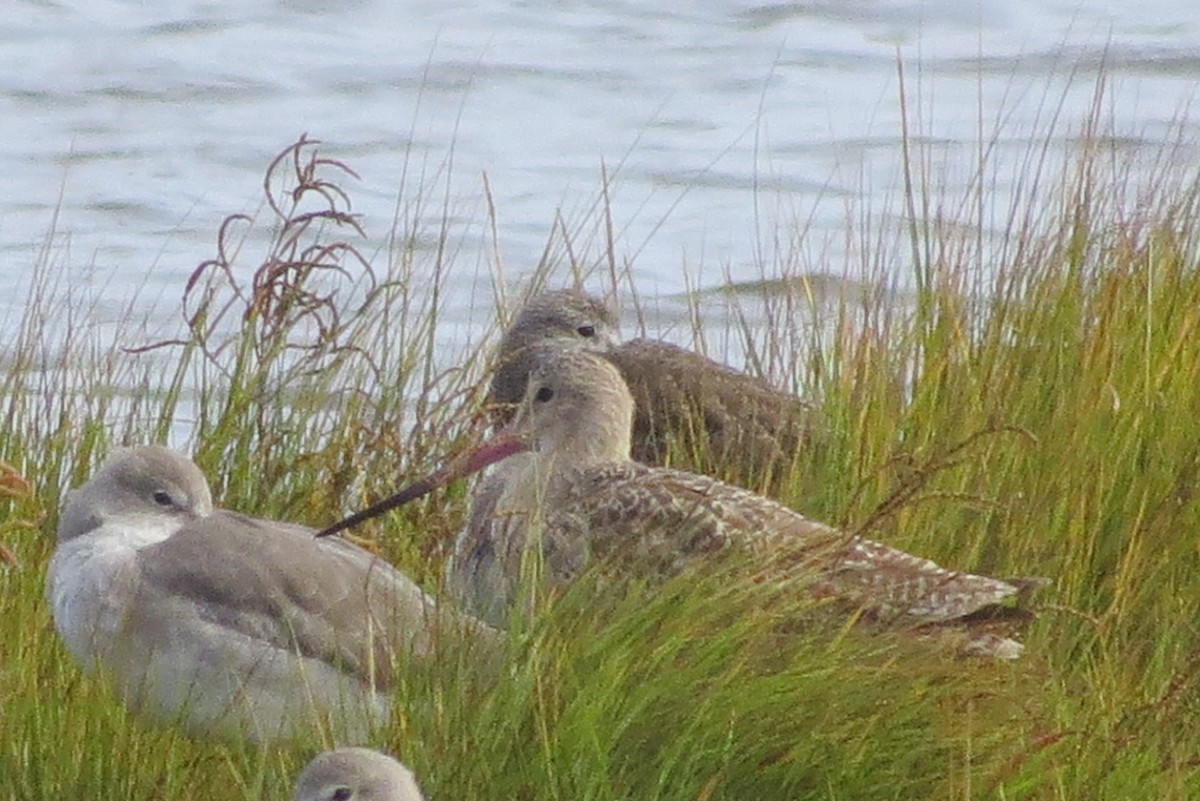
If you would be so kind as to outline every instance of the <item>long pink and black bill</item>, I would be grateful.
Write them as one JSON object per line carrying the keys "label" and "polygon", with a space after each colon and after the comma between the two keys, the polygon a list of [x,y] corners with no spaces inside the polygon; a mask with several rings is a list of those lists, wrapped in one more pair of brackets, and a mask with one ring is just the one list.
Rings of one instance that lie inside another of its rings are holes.
{"label": "long pink and black bill", "polygon": [[332,535],[360,524],[426,495],[435,490],[459,478],[464,477],[515,454],[529,449],[527,442],[518,435],[502,432],[456,461],[407,486],[395,494],[332,525],[318,532],[315,536],[320,537]]}

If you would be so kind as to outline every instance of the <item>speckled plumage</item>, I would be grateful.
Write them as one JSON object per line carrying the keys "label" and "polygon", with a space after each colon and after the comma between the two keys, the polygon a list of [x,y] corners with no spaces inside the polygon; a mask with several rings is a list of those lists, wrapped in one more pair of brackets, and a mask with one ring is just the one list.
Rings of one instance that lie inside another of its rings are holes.
{"label": "speckled plumage", "polygon": [[706,473],[715,472],[742,486],[765,486],[788,470],[798,449],[812,443],[820,427],[812,406],[796,396],[779,390],[765,381],[725,366],[694,352],[660,340],[636,339],[620,343],[616,316],[599,299],[577,290],[567,289],[540,293],[532,297],[507,329],[500,344],[489,396],[492,403],[514,405],[523,398],[532,363],[532,348],[551,343],[601,353],[618,368],[635,402],[632,443],[632,457],[643,464],[663,465],[670,455],[674,466]]}
{"label": "speckled plumage", "polygon": [[[470,607],[494,617],[509,605],[530,531],[538,532],[546,572],[552,582],[568,582],[590,563],[601,560],[640,574],[670,576],[707,554],[739,550],[786,582],[790,568],[807,591],[845,601],[877,620],[909,628],[958,621],[1024,591],[1022,584],[942,568],[932,562],[877,542],[847,535],[766,498],[704,476],[629,461],[633,401],[617,370],[602,357],[582,350],[550,346],[533,349],[531,380],[514,427],[532,440],[532,451],[501,463],[477,490],[470,520],[457,546],[451,582]],[[1016,656],[1021,646],[1001,637],[981,649],[996,656]]]}

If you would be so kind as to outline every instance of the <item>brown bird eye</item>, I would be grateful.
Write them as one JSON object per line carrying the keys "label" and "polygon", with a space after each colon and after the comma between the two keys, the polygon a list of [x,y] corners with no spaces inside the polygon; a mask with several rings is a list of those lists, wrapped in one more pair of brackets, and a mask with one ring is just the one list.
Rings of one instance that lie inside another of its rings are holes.
{"label": "brown bird eye", "polygon": [[590,325],[577,327],[577,333],[583,337],[590,338],[595,336],[595,327]]}
{"label": "brown bird eye", "polygon": [[547,386],[542,386],[537,392],[534,399],[539,402],[547,402],[553,398],[554,394],[553,389]]}

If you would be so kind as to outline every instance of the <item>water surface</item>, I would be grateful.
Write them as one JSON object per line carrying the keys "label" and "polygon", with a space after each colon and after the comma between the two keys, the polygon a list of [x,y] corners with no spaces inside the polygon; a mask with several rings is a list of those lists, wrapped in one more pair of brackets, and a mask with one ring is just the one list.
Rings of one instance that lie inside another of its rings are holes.
{"label": "water surface", "polygon": [[[9,0],[0,25],[0,288],[15,312],[47,233],[57,232],[53,253],[74,289],[91,295],[98,319],[128,314],[128,299],[167,327],[175,325],[182,282],[198,262],[213,255],[216,228],[225,214],[259,209],[262,172],[273,155],[303,132],[326,142],[325,153],[348,161],[364,179],[350,187],[375,252],[382,248],[401,194],[422,183],[435,201],[426,209],[431,226],[449,210],[456,247],[449,306],[466,310],[490,303],[494,276],[516,285],[537,264],[557,217],[585,229],[607,173],[617,258],[631,268],[639,293],[654,298],[690,285],[705,287],[772,277],[798,221],[808,226],[798,248],[809,269],[853,273],[844,234],[856,208],[880,208],[882,217],[899,212],[901,111],[897,61],[904,63],[913,135],[933,152],[933,175],[949,197],[969,182],[981,132],[996,140],[992,164],[1019,163],[1048,134],[1066,153],[1094,101],[1096,75],[1106,74],[1105,122],[1129,149],[1158,149],[1194,97],[1200,74],[1200,6],[1175,0],[1046,2],[1027,0],[832,0],[808,2],[452,2],[368,0]],[[1008,203],[1012,172],[998,167],[989,194],[1000,209]],[[498,250],[492,247],[484,197],[484,175],[497,209]],[[1001,237],[1004,215],[983,216]]]}

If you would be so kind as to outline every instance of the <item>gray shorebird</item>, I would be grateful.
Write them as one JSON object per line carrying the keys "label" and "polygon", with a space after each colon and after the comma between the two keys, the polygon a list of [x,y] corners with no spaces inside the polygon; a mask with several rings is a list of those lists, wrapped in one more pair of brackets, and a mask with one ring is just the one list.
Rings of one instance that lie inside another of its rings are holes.
{"label": "gray shorebird", "polygon": [[168,448],[149,446],[119,450],[85,483],[66,495],[46,588],[56,628],[68,650],[87,669],[99,668],[108,674],[124,702],[136,711],[182,723],[193,733],[236,734],[261,741],[293,736],[324,722],[347,738],[359,739],[387,720],[391,702],[393,659],[430,655],[440,628],[460,624],[479,633],[485,627],[443,612],[414,582],[371,553],[343,540],[316,540],[310,528],[214,508],[205,477],[191,460]]}
{"label": "gray shorebird", "polygon": [[307,765],[298,778],[294,797],[295,801],[425,801],[410,769],[392,757],[371,749],[351,747],[324,752],[318,755]]}
{"label": "gray shorebird", "polygon": [[450,577],[451,588],[482,616],[500,619],[513,602],[525,548],[540,544],[544,571],[552,583],[567,584],[592,562],[604,562],[644,576],[670,576],[694,563],[723,554],[740,554],[781,582],[823,598],[834,598],[880,624],[930,635],[953,627],[963,652],[1015,659],[1023,648],[1016,641],[994,633],[992,615],[1004,616],[1004,604],[1043,584],[1037,579],[1004,580],[942,568],[933,562],[871,540],[848,535],[768,499],[714,479],[678,470],[644,465],[630,459],[633,400],[618,370],[602,356],[583,350],[550,346],[532,349],[530,382],[515,421],[496,437],[446,469],[338,525],[351,525],[490,462],[501,462],[477,489],[468,523],[456,546]]}
{"label": "gray shorebird", "polygon": [[635,401],[631,445],[634,460],[660,466],[670,458],[674,466],[720,475],[741,486],[770,486],[787,472],[798,450],[812,443],[820,428],[812,405],[761,380],[664,341],[644,338],[620,342],[617,319],[601,300],[575,289],[563,289],[534,294],[502,336],[489,395],[490,402],[511,411],[500,419],[511,419],[511,412],[524,396],[536,348],[550,344],[580,348],[602,354],[618,368]]}

